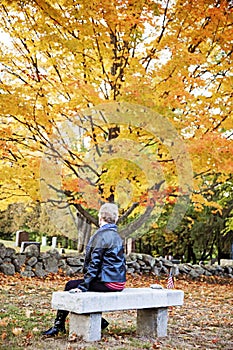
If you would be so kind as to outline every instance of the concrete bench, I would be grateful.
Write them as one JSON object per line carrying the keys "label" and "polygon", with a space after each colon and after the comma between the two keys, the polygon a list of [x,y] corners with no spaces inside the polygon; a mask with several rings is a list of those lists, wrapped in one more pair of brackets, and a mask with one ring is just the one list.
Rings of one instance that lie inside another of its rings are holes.
{"label": "concrete bench", "polygon": [[183,306],[184,292],[180,290],[144,288],[126,288],[122,292],[102,293],[98,292],[70,293],[68,291],[58,292],[54,292],[52,298],[52,308],[70,311],[69,337],[75,336],[80,337],[87,341],[96,341],[101,339],[101,320],[102,312],[107,312],[133,309],[137,309],[137,334],[142,336],[163,337],[167,335],[168,307],[173,306]]}

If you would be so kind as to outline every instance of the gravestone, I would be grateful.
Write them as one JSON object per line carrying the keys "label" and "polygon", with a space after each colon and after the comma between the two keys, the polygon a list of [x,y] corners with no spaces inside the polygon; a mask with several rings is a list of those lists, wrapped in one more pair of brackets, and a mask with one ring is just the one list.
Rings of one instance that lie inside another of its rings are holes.
{"label": "gravestone", "polygon": [[55,249],[57,244],[57,237],[52,237],[52,248]]}
{"label": "gravestone", "polygon": [[29,241],[29,233],[25,231],[21,230],[18,230],[16,233],[16,241],[15,243],[16,247],[21,247],[22,242],[27,241]]}
{"label": "gravestone", "polygon": [[33,242],[29,241],[27,242],[22,242],[21,246],[20,253],[24,253],[26,248],[30,246],[35,246],[37,247],[38,255],[40,254],[40,247],[41,243],[37,242]]}
{"label": "gravestone", "polygon": [[42,247],[43,247],[47,245],[47,238],[48,237],[44,236],[42,238],[42,245],[41,243]]}

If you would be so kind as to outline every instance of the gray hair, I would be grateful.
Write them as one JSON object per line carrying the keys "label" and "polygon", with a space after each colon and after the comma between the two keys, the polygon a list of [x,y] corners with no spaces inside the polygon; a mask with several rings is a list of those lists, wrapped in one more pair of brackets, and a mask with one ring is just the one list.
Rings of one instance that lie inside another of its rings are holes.
{"label": "gray hair", "polygon": [[99,213],[99,217],[103,219],[105,222],[110,223],[116,223],[118,219],[118,208],[116,204],[112,203],[104,203],[100,208]]}

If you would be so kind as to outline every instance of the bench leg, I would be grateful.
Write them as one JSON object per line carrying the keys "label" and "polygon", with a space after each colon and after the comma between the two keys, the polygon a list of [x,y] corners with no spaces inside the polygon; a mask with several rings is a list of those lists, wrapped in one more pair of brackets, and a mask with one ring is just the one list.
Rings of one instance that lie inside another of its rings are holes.
{"label": "bench leg", "polygon": [[101,339],[101,319],[102,313],[84,314],[78,314],[70,312],[69,335],[69,337],[77,336],[78,337],[82,337],[84,340],[89,341],[96,341]]}
{"label": "bench leg", "polygon": [[142,336],[163,337],[167,336],[167,330],[168,312],[167,308],[152,308],[148,309],[137,310],[137,333]]}

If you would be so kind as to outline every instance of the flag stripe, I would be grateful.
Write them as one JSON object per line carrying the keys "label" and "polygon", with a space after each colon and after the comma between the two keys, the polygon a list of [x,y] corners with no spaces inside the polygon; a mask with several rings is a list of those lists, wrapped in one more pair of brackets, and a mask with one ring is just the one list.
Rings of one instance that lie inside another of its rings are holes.
{"label": "flag stripe", "polygon": [[174,288],[174,283],[172,273],[172,271],[170,271],[170,272],[167,283],[167,288],[170,289]]}

